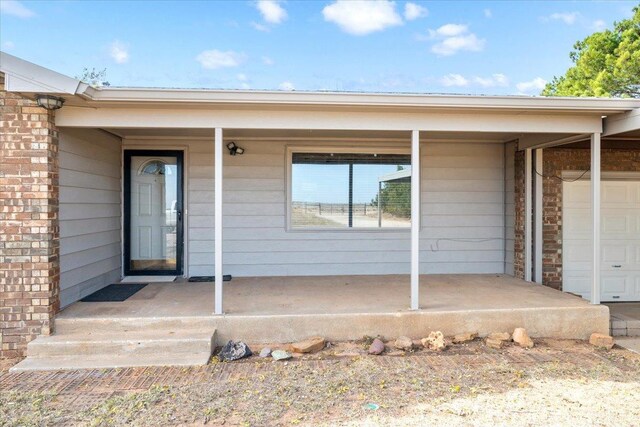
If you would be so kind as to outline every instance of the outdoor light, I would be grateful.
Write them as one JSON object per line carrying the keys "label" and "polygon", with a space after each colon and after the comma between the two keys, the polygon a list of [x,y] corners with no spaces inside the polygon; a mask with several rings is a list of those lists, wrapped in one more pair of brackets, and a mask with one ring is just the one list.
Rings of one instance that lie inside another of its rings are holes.
{"label": "outdoor light", "polygon": [[233,142],[229,142],[227,145],[227,147],[229,150],[229,154],[233,156],[237,155],[235,154],[241,155],[244,153],[244,149],[238,146]]}
{"label": "outdoor light", "polygon": [[40,95],[36,95],[36,99],[38,106],[45,108],[47,110],[55,110],[60,109],[65,101],[63,98],[51,95],[44,95],[38,94]]}

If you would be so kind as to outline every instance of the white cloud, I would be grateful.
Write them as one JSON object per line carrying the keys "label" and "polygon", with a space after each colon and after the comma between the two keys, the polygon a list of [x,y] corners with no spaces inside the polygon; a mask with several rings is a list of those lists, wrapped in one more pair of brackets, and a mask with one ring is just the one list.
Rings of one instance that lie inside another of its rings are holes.
{"label": "white cloud", "polygon": [[279,1],[273,0],[257,0],[256,6],[265,21],[272,24],[279,24],[286,20],[288,16],[286,10],[281,6]]}
{"label": "white cloud", "polygon": [[243,73],[240,73],[236,75],[236,77],[239,81],[243,81],[243,82],[248,80],[247,76]]}
{"label": "white cloud", "polygon": [[432,37],[451,37],[460,35],[467,32],[469,28],[465,25],[459,24],[446,24],[435,30],[429,30]]}
{"label": "white cloud", "polygon": [[262,58],[261,58],[264,65],[268,65],[269,66],[274,65],[275,61],[271,58],[267,56],[262,56]]}
{"label": "white cloud", "polygon": [[459,74],[449,74],[440,79],[441,84],[448,87],[453,86],[461,87],[469,85],[469,80]]}
{"label": "white cloud", "polygon": [[530,81],[517,83],[516,86],[517,90],[521,93],[529,94],[533,92],[540,92],[546,85],[547,81],[539,77],[537,77]]}
{"label": "white cloud", "polygon": [[483,13],[486,18],[492,18],[492,10],[487,8],[488,9],[484,9]]}
{"label": "white cloud", "polygon": [[344,31],[350,34],[357,35],[365,35],[374,32],[383,30],[389,27],[400,25],[404,22],[396,10],[395,3],[387,0],[373,0],[369,1],[359,0],[337,0],[329,5],[325,6],[322,12],[325,20],[336,24]]}
{"label": "white cloud", "polygon": [[580,15],[578,12],[565,12],[563,13],[554,13],[548,16],[543,18],[543,20],[548,21],[553,20],[557,21],[561,21],[568,25],[571,25],[575,23],[577,19]]}
{"label": "white cloud", "polygon": [[428,9],[420,5],[410,2],[406,2],[404,10],[404,15],[405,19],[409,21],[428,16]]}
{"label": "white cloud", "polygon": [[254,22],[253,23],[252,21],[250,25],[255,29],[259,31],[266,32],[270,32],[271,29],[267,26],[266,25]]}
{"label": "white cloud", "polygon": [[8,50],[10,50],[14,48],[15,47],[15,43],[12,41],[9,40],[2,43],[2,45],[3,49]]}
{"label": "white cloud", "polygon": [[484,39],[480,39],[473,33],[467,33],[469,34],[464,34],[445,38],[433,45],[431,51],[436,54],[442,56],[450,56],[462,51],[481,51],[484,49],[485,41]]}
{"label": "white cloud", "polygon": [[596,31],[601,31],[605,29],[606,29],[607,25],[605,21],[601,20],[596,20],[592,23],[591,27]]}
{"label": "white cloud", "polygon": [[246,57],[243,53],[239,53],[232,51],[222,51],[214,49],[215,50],[202,51],[195,59],[206,69],[216,69],[228,67],[236,67],[245,61]]}
{"label": "white cloud", "polygon": [[477,76],[473,78],[474,82],[483,87],[505,87],[509,85],[509,80],[506,75],[500,73],[496,73],[491,75],[490,77],[479,77]]}
{"label": "white cloud", "polygon": [[35,16],[35,13],[20,2],[16,0],[2,0],[0,3],[0,12],[4,14],[15,16],[21,18],[29,18]]}
{"label": "white cloud", "polygon": [[287,91],[291,91],[295,90],[295,87],[293,83],[289,81],[284,81],[279,85],[279,89],[282,90]]}
{"label": "white cloud", "polygon": [[112,42],[109,48],[109,53],[111,57],[116,63],[121,64],[128,62],[129,58],[129,54],[127,46],[120,42],[116,40],[117,41]]}

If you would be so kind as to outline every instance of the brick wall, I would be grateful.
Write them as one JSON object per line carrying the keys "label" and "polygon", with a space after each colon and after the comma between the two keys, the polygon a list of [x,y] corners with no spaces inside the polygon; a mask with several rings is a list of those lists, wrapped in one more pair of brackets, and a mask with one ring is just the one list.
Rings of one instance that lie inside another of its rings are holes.
{"label": "brick wall", "polygon": [[59,237],[58,214],[58,138],[53,119],[53,114],[37,106],[35,102],[4,90],[4,75],[0,73],[0,303],[0,357],[24,357],[27,343],[40,334],[50,334],[53,328],[53,318],[59,307]]}
{"label": "brick wall", "polygon": [[[543,270],[543,284],[556,289],[562,289],[562,181],[554,177],[561,176],[563,171],[575,170],[586,170],[590,168],[590,149],[580,149],[553,148],[544,150],[543,159]],[[515,165],[516,219],[515,257],[514,262],[516,277],[524,278],[524,243],[524,151],[516,153]],[[610,149],[602,149],[601,154],[602,171],[640,171],[640,150]]]}

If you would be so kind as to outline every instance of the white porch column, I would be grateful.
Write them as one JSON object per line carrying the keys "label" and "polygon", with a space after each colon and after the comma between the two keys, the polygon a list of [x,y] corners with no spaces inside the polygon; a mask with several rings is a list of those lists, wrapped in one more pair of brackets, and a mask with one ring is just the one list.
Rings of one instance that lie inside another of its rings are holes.
{"label": "white porch column", "polygon": [[419,130],[413,130],[411,140],[411,310],[419,310],[419,251],[420,247],[419,243],[420,233],[420,150]]}
{"label": "white porch column", "polygon": [[534,281],[541,284],[543,283],[542,273],[543,269],[543,176],[543,149],[535,149],[535,171],[537,172],[535,175],[535,211],[534,222],[535,226],[534,253]]}
{"label": "white porch column", "polygon": [[600,304],[600,246],[601,240],[600,236],[601,210],[601,144],[601,133],[593,133],[591,136],[591,200],[592,222],[592,242],[593,246],[592,259],[592,273],[591,304]]}
{"label": "white porch column", "polygon": [[214,173],[215,183],[214,187],[215,197],[214,217],[215,237],[214,247],[215,253],[215,308],[214,313],[219,315],[223,313],[223,268],[222,264],[223,260],[222,247],[223,238],[222,215],[223,175],[223,133],[222,128],[215,128],[214,147],[215,160],[214,165]]}
{"label": "white porch column", "polygon": [[524,280],[530,282],[532,279],[532,149],[525,149],[525,193],[524,208],[525,212],[524,221]]}

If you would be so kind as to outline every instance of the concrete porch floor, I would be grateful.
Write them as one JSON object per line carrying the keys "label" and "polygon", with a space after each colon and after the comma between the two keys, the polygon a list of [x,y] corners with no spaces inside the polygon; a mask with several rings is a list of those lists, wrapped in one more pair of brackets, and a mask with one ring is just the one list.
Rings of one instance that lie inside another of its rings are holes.
{"label": "concrete porch floor", "polygon": [[[409,311],[410,286],[408,276],[396,275],[379,276],[258,277],[235,278],[224,284],[224,315],[241,315],[246,316],[357,313],[393,313]],[[420,284],[421,310],[434,312],[444,311],[563,307],[582,307],[590,305],[583,299],[548,288],[503,275],[423,275]],[[194,283],[176,281],[169,283],[152,283],[123,302],[77,302],[66,308],[58,316],[62,318],[77,317],[133,316],[138,317],[177,316],[207,316],[213,313],[214,287],[212,282]]]}
{"label": "concrete porch floor", "polygon": [[213,316],[214,284],[180,282],[151,284],[124,302],[78,302],[64,309],[56,318],[64,321],[83,320],[180,318],[207,317],[215,319],[219,340],[239,338],[254,342],[286,342],[314,335],[322,335],[335,340],[361,338],[364,334],[390,336],[406,335],[417,338],[428,334],[429,330],[439,330],[448,335],[468,331],[478,332],[482,335],[499,330],[512,330],[516,327],[526,327],[533,337],[586,338],[593,332],[607,333],[609,329],[609,312],[607,306],[593,306],[583,299],[548,288],[503,275],[426,275],[421,277],[421,310],[409,311],[409,277],[401,275],[383,276],[332,276],[235,278],[224,285],[224,316]]}

